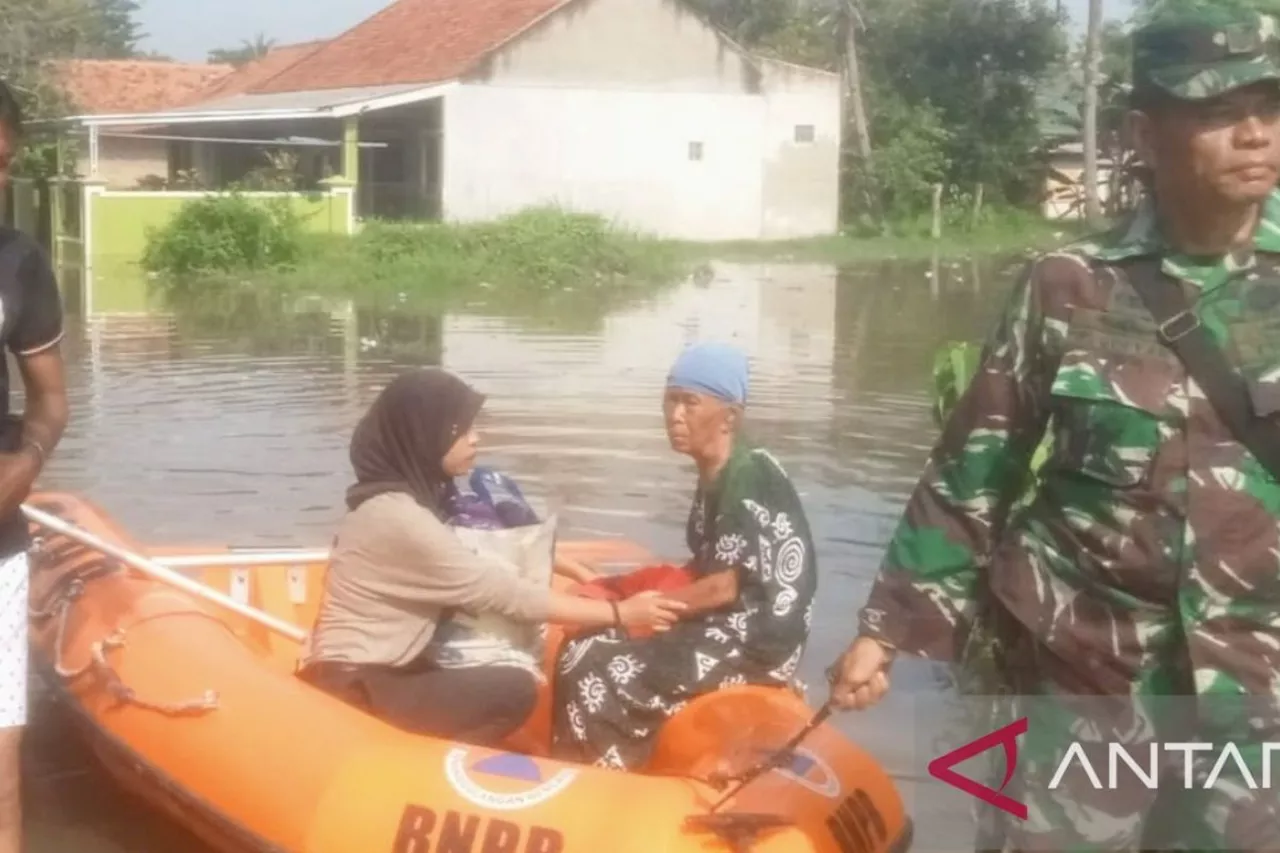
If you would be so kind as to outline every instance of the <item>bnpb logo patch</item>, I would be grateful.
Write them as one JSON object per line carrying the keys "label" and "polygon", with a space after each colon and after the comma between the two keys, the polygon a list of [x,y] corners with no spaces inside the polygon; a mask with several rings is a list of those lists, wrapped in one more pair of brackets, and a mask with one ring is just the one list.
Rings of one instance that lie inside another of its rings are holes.
{"label": "bnpb logo patch", "polygon": [[455,748],[448,752],[445,759],[445,775],[455,790],[470,802],[484,808],[500,810],[519,810],[545,802],[565,790],[578,776],[577,769],[563,768],[547,778],[538,763],[528,756],[512,753],[501,753],[479,758],[472,757],[467,749]]}
{"label": "bnpb logo patch", "polygon": [[841,783],[834,771],[816,754],[803,747],[797,747],[793,752],[789,763],[777,768],[775,772],[817,793],[830,798],[837,798],[841,792]]}

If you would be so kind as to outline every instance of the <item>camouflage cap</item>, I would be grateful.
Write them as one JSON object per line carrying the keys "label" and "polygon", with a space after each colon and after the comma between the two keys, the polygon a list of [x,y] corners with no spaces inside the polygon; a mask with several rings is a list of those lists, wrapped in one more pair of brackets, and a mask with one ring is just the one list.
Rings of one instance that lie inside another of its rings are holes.
{"label": "camouflage cap", "polygon": [[1210,6],[1175,18],[1153,22],[1135,31],[1133,38],[1133,91],[1160,91],[1180,99],[1197,100],[1210,98],[1262,81],[1280,81],[1280,29],[1274,16]]}

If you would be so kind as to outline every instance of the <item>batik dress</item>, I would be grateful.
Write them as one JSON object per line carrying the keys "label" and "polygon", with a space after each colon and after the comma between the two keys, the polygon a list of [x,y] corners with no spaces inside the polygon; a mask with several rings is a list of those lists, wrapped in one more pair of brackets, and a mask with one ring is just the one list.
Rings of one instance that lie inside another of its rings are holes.
{"label": "batik dress", "polygon": [[791,685],[808,639],[817,580],[815,545],[798,495],[782,466],[767,451],[739,443],[712,488],[696,492],[687,526],[687,542],[693,556],[691,567],[698,579],[725,569],[738,572],[739,596],[731,606],[684,619],[667,632],[634,640],[615,627],[567,642],[558,659],[553,740],[558,757],[621,769],[636,769],[645,763],[660,725],[694,697],[732,684]]}

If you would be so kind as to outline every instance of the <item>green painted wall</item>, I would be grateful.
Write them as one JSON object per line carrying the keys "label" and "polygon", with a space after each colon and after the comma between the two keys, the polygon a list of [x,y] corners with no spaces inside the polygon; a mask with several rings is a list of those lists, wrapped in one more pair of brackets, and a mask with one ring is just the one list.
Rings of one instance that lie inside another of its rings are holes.
{"label": "green painted wall", "polygon": [[[145,312],[155,307],[150,299],[147,275],[140,265],[150,230],[164,227],[193,198],[155,193],[120,193],[91,196],[92,307],[95,313]],[[347,195],[315,193],[290,197],[292,205],[305,219],[308,230],[318,233],[348,234],[351,198]]]}

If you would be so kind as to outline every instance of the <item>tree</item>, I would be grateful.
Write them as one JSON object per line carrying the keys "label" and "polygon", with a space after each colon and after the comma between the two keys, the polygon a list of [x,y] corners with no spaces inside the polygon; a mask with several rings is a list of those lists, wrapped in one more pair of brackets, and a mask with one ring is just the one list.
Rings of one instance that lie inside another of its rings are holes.
{"label": "tree", "polygon": [[90,17],[86,35],[86,54],[95,58],[114,59],[135,57],[138,53],[138,44],[144,36],[135,18],[139,10],[139,3],[135,0],[93,0],[90,9]]}
{"label": "tree", "polygon": [[[64,59],[82,57],[118,57],[132,55],[139,35],[132,18],[138,7],[134,0],[0,0],[5,23],[0,29],[0,75],[14,90],[21,101],[25,115],[33,119],[55,118],[66,113],[71,106],[57,71],[57,62]],[[28,137],[15,166],[16,173],[32,176],[49,175],[57,162],[56,147],[51,141]]]}
{"label": "tree", "polygon": [[264,34],[260,33],[252,41],[244,40],[239,48],[223,48],[210,51],[207,58],[210,63],[224,63],[239,67],[261,58],[271,51],[275,44],[275,40],[266,38]]}
{"label": "tree", "polygon": [[39,117],[55,115],[67,105],[51,66],[50,58],[83,55],[93,23],[93,10],[82,0],[4,0],[5,25],[0,30],[0,75],[18,94],[28,115]]}
{"label": "tree", "polygon": [[[1120,22],[1112,20],[1103,23],[1100,29],[1097,89],[1097,116],[1095,131],[1099,169],[1104,161],[1110,164],[1107,185],[1107,200],[1104,210],[1105,216],[1115,216],[1127,209],[1138,188],[1130,168],[1137,156],[1126,144],[1125,127],[1132,68],[1132,42]],[[1084,145],[1085,60],[1083,45],[1053,70],[1039,90],[1041,142],[1042,151],[1047,155],[1064,145]],[[1075,179],[1064,173],[1054,172],[1053,176],[1061,183],[1070,185]],[[1085,181],[1080,179],[1079,209],[1083,210]]]}
{"label": "tree", "polygon": [[53,72],[53,63],[58,60],[72,58],[124,58],[136,55],[136,45],[141,36],[133,17],[138,11],[137,0],[0,0],[5,24],[0,30],[0,75],[21,93],[30,112],[38,116],[52,115],[66,105]]}
{"label": "tree", "polygon": [[840,28],[844,34],[843,63],[847,90],[853,112],[853,121],[860,159],[869,160],[872,155],[872,149],[865,103],[865,96],[858,47],[858,34],[861,24],[859,12],[853,0],[844,0],[841,5]]}
{"label": "tree", "polygon": [[1249,9],[1272,14],[1280,14],[1280,0],[1138,0],[1135,20],[1140,24],[1159,16],[1182,13],[1199,9]]}
{"label": "tree", "polygon": [[796,6],[792,0],[689,0],[690,4],[709,23],[739,43],[753,47],[765,41],[772,35],[785,29],[796,18]]}
{"label": "tree", "polygon": [[1045,3],[1019,0],[863,0],[868,32],[864,57],[876,93],[891,92],[912,108],[937,110],[949,135],[944,149],[948,163],[945,181],[971,192],[982,185],[988,195],[1013,204],[1038,204],[1044,177],[1041,161],[1037,92],[1066,51],[1066,41],[1060,21]]}
{"label": "tree", "polygon": [[932,186],[939,183],[955,188],[948,198],[958,204],[962,195],[980,192],[993,201],[1038,206],[1045,176],[1037,92],[1067,52],[1065,29],[1050,0],[689,0],[708,21],[752,51],[841,73],[848,93],[847,168],[842,177],[847,216],[875,230],[883,227],[887,218],[900,219],[928,209]]}
{"label": "tree", "polygon": [[1086,219],[1091,226],[1099,226],[1103,217],[1099,196],[1098,173],[1098,97],[1100,66],[1102,13],[1102,0],[1090,0],[1089,4],[1085,55],[1083,151],[1084,157],[1084,192]]}

